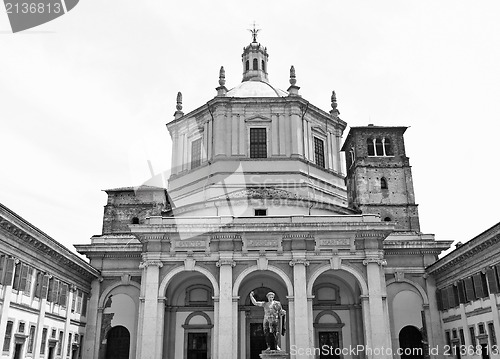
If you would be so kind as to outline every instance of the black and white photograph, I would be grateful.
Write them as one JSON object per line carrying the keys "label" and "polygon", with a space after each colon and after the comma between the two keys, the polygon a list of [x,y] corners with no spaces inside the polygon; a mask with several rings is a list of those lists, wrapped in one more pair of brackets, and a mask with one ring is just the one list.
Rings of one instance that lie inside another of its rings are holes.
{"label": "black and white photograph", "polygon": [[498,208],[500,104],[500,2],[454,0],[254,1],[4,0],[0,8],[0,318],[1,359],[500,359],[500,218]]}

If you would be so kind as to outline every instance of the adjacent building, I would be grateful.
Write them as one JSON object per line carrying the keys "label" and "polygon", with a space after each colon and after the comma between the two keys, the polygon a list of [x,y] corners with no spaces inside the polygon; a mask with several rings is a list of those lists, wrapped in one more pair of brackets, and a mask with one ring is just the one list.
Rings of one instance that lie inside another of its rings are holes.
{"label": "adjacent building", "polygon": [[0,358],[46,358],[50,359],[61,358],[80,358],[82,345],[85,334],[85,325],[87,320],[89,291],[91,282],[98,278],[98,271],[83,260],[34,226],[4,206],[0,204],[0,332],[2,349]]}
{"label": "adjacent building", "polygon": [[498,345],[500,338],[500,249],[500,222],[464,244],[458,244],[453,251],[427,268],[427,273],[436,279],[438,307],[442,321],[443,332],[449,355],[459,358],[500,358]]}

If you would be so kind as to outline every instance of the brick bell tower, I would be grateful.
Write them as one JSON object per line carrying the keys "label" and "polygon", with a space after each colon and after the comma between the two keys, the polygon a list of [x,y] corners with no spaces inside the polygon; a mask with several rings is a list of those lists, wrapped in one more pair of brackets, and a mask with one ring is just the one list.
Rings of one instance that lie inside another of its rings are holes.
{"label": "brick bell tower", "polygon": [[345,179],[347,188],[348,206],[365,214],[380,214],[381,220],[395,223],[397,231],[420,232],[418,211],[414,193],[411,169],[408,156],[406,157],[404,142],[404,133],[408,127],[388,127],[369,125],[364,127],[352,127],[342,148],[345,153],[347,174]]}

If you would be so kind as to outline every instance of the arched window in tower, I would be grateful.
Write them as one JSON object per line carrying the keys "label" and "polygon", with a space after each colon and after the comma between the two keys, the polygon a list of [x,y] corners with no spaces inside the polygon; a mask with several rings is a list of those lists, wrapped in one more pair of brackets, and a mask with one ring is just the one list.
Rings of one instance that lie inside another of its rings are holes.
{"label": "arched window in tower", "polygon": [[132,220],[132,224],[139,224],[139,218],[137,217],[133,217]]}
{"label": "arched window in tower", "polygon": [[375,151],[374,140],[372,138],[368,138],[367,140],[367,144],[368,156],[375,156]]}
{"label": "arched window in tower", "polygon": [[247,60],[246,63],[245,68],[247,72],[250,68],[249,61],[249,60]]}
{"label": "arched window in tower", "polygon": [[263,70],[265,73],[266,69],[265,68],[265,64],[264,60],[262,60],[261,65],[262,72]]}
{"label": "arched window in tower", "polygon": [[258,61],[257,59],[253,59],[253,70],[258,70]]}
{"label": "arched window in tower", "polygon": [[387,181],[383,176],[380,181],[381,190],[382,189],[388,189]]}
{"label": "arched window in tower", "polygon": [[383,139],[384,145],[384,151],[386,156],[393,156],[393,153],[392,146],[390,138],[385,138]]}
{"label": "arched window in tower", "polygon": [[378,156],[384,156],[383,143],[381,138],[377,138],[375,141],[375,155]]}

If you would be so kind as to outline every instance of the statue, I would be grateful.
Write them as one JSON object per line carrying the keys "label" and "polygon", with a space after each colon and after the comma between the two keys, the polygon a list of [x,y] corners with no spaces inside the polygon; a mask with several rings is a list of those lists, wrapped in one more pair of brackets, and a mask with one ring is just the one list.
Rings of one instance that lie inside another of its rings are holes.
{"label": "statue", "polygon": [[[268,302],[256,301],[254,297],[254,293],[253,290],[250,294],[250,298],[253,304],[264,308],[264,317],[263,324],[264,334],[267,346],[267,350],[281,350],[278,345],[279,334],[284,335],[285,331],[285,319],[286,311],[282,309],[281,303],[274,300],[275,295],[272,291],[266,294]],[[280,326],[282,330],[279,330]]]}

